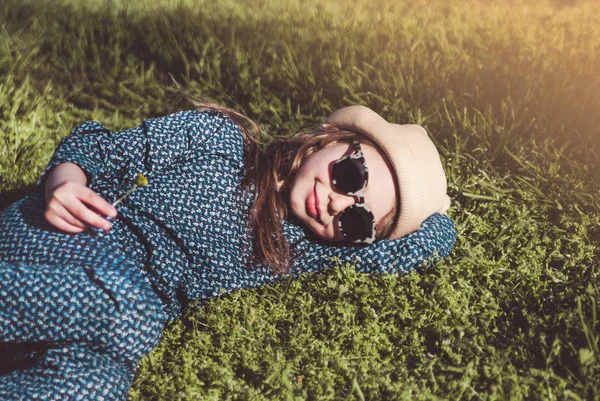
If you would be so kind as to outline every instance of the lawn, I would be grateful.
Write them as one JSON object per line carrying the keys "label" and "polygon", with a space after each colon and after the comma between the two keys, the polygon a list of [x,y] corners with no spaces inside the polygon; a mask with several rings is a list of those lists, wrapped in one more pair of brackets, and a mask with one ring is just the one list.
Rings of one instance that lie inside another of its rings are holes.
{"label": "lawn", "polygon": [[459,234],[453,253],[435,266],[402,276],[367,276],[347,265],[271,286],[229,293],[193,307],[189,315],[169,326],[159,346],[143,360],[130,393],[130,400],[248,400],[501,399],[582,400],[600,399],[600,282],[600,7],[596,1],[404,0],[217,0],[213,1],[39,0],[3,0],[0,9],[0,209],[30,192],[61,137],[82,121],[97,120],[114,130],[131,127],[146,119],[193,107],[185,93],[212,99],[246,113],[272,135],[287,135],[308,124],[318,122],[335,109],[352,104],[366,104],[389,120],[426,126],[441,153],[453,204],[449,212]]}

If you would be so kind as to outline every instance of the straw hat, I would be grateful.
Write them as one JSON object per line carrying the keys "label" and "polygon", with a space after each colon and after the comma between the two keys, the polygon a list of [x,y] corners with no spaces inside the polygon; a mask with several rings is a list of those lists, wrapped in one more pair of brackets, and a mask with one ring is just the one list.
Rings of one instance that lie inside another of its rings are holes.
{"label": "straw hat", "polygon": [[324,122],[341,129],[353,131],[366,136],[378,145],[383,154],[387,157],[396,182],[398,205],[398,211],[390,239],[397,239],[418,230],[422,222],[434,213],[445,213],[450,206],[450,199],[447,194],[447,182],[438,151],[423,127],[412,124],[399,125],[388,122],[374,111],[364,106],[357,105],[343,108],[335,111]]}

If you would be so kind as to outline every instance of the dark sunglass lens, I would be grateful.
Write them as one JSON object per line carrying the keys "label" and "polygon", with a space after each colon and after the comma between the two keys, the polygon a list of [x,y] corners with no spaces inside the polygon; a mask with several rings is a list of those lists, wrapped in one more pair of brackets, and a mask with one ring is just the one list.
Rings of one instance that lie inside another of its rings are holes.
{"label": "dark sunglass lens", "polygon": [[337,189],[345,193],[355,193],[364,187],[366,173],[362,162],[357,159],[350,158],[334,164],[332,171],[332,176],[335,182]]}
{"label": "dark sunglass lens", "polygon": [[348,208],[341,213],[339,218],[340,220],[341,229],[344,235],[348,240],[353,241],[366,239],[370,237],[373,231],[373,221],[374,219],[372,213],[361,207],[352,206]]}

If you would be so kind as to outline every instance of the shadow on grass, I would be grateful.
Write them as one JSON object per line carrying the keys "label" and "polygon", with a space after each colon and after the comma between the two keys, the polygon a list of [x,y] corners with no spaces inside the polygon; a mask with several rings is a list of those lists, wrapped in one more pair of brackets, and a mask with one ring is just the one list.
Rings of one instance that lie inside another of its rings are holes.
{"label": "shadow on grass", "polygon": [[20,189],[12,190],[4,192],[0,192],[0,211],[4,210],[7,207],[18,200],[30,194],[36,192],[37,188],[36,184],[32,184]]}
{"label": "shadow on grass", "polygon": [[[424,43],[432,43],[422,54],[436,53],[447,63],[434,70],[417,55],[392,67],[387,58],[378,57],[390,46],[400,52],[412,46],[411,37],[382,30],[375,45],[366,40],[377,25],[367,27],[349,22],[339,26],[325,14],[318,17],[246,12],[247,7],[239,6],[238,12],[196,7],[186,3],[135,13],[124,8],[74,6],[67,1],[35,2],[28,0],[4,0],[0,23],[7,32],[32,48],[31,59],[19,74],[31,76],[36,87],[44,88],[50,78],[64,100],[82,109],[102,108],[130,116],[136,115],[141,102],[148,103],[145,115],[159,116],[172,101],[166,87],[172,84],[171,76],[190,90],[229,105],[236,103],[248,110],[251,118],[258,119],[274,110],[272,118],[285,120],[294,116],[293,106],[297,106],[300,115],[322,115],[349,103],[364,103],[376,110],[389,110],[406,120],[413,109],[429,110],[450,92],[456,95],[456,109],[492,110],[500,132],[505,133],[504,120],[512,124],[535,121],[535,126],[521,126],[517,136],[524,144],[534,135],[555,135],[563,144],[570,141],[583,154],[596,147],[598,91],[589,91],[595,70],[586,57],[566,63],[549,64],[541,70],[536,68],[547,60],[521,61],[521,47],[505,46],[509,33],[494,35],[497,39],[486,43],[485,52],[477,51],[478,45],[471,45],[467,36],[460,52],[474,52],[472,57],[484,67],[476,70],[453,66],[454,52],[440,52],[438,42],[445,39],[432,33]],[[372,71],[386,71],[406,70],[417,84],[412,84],[392,75],[383,77]],[[405,90],[418,95],[416,99],[394,102]],[[575,0],[554,0],[554,7],[576,4]],[[588,68],[582,73],[568,68],[579,63]],[[553,102],[541,101],[551,95]],[[477,43],[489,39],[482,35]],[[461,95],[478,92],[475,97]],[[563,77],[570,77],[566,84]]]}

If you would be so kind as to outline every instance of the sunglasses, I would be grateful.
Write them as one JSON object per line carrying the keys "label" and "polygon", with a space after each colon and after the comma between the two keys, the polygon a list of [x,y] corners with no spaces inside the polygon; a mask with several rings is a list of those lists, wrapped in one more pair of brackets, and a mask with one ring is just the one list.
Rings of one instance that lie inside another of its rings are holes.
{"label": "sunglasses", "polygon": [[364,192],[368,182],[368,168],[360,144],[358,140],[353,140],[352,145],[354,148],[354,153],[342,157],[335,162],[332,169],[332,180],[333,184],[339,192],[358,198],[355,204],[344,209],[338,216],[338,222],[340,231],[347,240],[353,243],[359,243],[370,244],[375,240],[376,232],[376,224],[374,216],[372,212],[366,205],[364,201]]}

